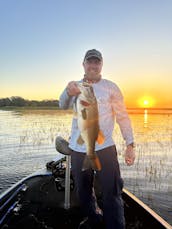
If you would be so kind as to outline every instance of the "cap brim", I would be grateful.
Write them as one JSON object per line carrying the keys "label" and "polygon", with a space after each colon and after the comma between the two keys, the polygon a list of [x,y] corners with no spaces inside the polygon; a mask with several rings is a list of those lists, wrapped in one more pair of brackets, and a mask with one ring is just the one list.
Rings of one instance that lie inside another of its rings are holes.
{"label": "cap brim", "polygon": [[93,58],[100,60],[101,62],[102,58],[99,56],[95,55],[92,55],[88,56],[84,59],[86,60],[91,59],[95,59]]}

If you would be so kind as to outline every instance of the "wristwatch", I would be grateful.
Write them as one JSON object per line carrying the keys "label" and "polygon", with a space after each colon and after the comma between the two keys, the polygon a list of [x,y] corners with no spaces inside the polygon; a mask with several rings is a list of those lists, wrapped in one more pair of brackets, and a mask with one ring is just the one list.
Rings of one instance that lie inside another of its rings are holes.
{"label": "wristwatch", "polygon": [[135,148],[135,143],[133,142],[127,145],[128,146],[133,146],[131,147]]}

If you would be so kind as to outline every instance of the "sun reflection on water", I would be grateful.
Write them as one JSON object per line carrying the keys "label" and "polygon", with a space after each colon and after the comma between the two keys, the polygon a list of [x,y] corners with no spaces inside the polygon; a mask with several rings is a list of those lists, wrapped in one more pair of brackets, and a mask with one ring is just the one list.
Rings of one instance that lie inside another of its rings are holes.
{"label": "sun reflection on water", "polygon": [[144,127],[146,128],[148,124],[148,110],[146,108],[144,111]]}

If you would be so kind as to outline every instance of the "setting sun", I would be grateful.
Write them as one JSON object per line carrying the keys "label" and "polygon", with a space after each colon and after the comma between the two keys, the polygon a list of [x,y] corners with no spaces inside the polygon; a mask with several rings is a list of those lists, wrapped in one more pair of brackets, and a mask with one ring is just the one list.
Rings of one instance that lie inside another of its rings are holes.
{"label": "setting sun", "polygon": [[155,102],[155,101],[152,97],[146,96],[141,98],[140,98],[138,102],[140,107],[145,108],[152,108],[154,106]]}
{"label": "setting sun", "polygon": [[147,106],[148,104],[149,106],[149,101],[148,100],[144,100],[143,103],[143,104]]}

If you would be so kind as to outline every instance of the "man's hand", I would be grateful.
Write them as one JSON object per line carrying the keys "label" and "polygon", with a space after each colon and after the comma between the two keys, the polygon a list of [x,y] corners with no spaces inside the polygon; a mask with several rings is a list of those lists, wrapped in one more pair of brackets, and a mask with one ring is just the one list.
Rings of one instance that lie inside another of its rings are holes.
{"label": "man's hand", "polygon": [[75,96],[81,93],[80,92],[80,91],[78,87],[77,86],[77,82],[76,81],[72,81],[68,83],[67,88],[67,92],[69,96]]}
{"label": "man's hand", "polygon": [[125,153],[125,161],[128,166],[135,164],[134,163],[135,157],[135,153],[134,148],[130,145],[128,145],[126,150]]}

